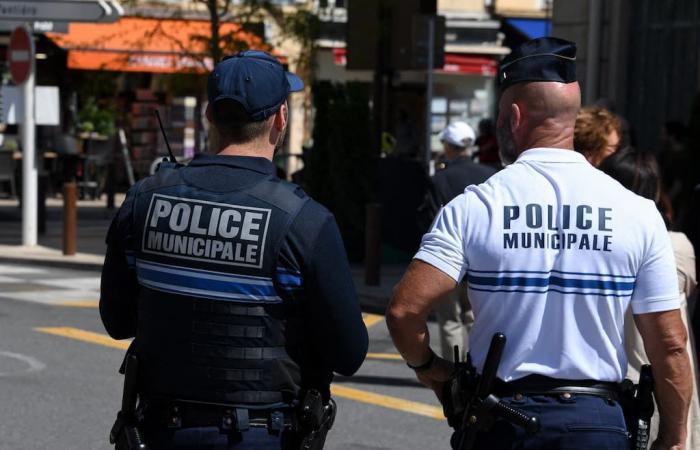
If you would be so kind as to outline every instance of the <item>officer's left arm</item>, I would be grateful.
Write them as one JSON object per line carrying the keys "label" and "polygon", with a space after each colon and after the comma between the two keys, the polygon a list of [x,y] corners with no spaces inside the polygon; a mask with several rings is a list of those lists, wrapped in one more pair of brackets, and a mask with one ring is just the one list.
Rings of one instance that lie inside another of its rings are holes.
{"label": "officer's left arm", "polygon": [[364,361],[368,348],[368,337],[367,330],[362,319],[362,315],[353,280],[342,239],[335,221],[329,213],[314,239],[305,275],[305,283],[310,294],[306,310],[306,314],[311,325],[310,330],[314,337],[313,344],[324,359],[327,367],[342,375],[349,376],[355,373]]}
{"label": "officer's left arm", "polygon": [[661,217],[654,210],[655,222],[648,230],[648,244],[637,275],[631,303],[635,321],[643,340],[646,353],[651,363],[655,384],[654,389],[659,411],[659,434],[654,448],[679,448],[685,441],[688,409],[692,395],[692,376],[690,362],[687,350],[687,332],[681,316],[676,265],[670,240]]}
{"label": "officer's left arm", "polygon": [[133,194],[136,190],[136,186],[131,189],[109,229],[106,240],[107,249],[101,277],[99,309],[102,321],[108,334],[115,339],[123,339],[134,337],[136,332],[137,300],[139,286],[134,267],[132,241],[132,223]]}

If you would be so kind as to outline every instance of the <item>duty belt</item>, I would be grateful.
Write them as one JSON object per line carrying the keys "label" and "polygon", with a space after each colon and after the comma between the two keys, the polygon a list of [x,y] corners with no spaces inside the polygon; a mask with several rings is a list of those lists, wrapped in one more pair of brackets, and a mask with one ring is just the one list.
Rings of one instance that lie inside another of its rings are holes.
{"label": "duty belt", "polygon": [[286,429],[295,429],[295,412],[292,405],[283,406],[279,408],[252,409],[239,406],[180,400],[168,400],[152,399],[146,401],[143,410],[146,423],[155,424],[169,428],[217,427],[224,431],[245,431],[251,428],[267,428],[270,433],[278,433]]}
{"label": "duty belt", "polygon": [[619,384],[610,382],[602,382],[594,380],[573,380],[557,379],[539,375],[532,375],[507,383],[497,379],[493,384],[494,394],[500,397],[513,397],[519,394],[524,395],[561,395],[570,394],[587,395],[601,397],[613,401],[619,401]]}

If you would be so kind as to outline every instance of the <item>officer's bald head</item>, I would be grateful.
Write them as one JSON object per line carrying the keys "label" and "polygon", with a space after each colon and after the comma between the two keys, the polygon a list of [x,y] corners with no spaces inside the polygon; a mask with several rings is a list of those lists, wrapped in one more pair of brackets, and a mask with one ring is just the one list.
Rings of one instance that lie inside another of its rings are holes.
{"label": "officer's bald head", "polygon": [[501,156],[504,164],[512,164],[520,153],[530,148],[547,147],[573,149],[574,126],[581,102],[580,88],[577,82],[568,83],[546,81],[542,82],[526,82],[515,84],[505,89],[500,97],[497,131]]}

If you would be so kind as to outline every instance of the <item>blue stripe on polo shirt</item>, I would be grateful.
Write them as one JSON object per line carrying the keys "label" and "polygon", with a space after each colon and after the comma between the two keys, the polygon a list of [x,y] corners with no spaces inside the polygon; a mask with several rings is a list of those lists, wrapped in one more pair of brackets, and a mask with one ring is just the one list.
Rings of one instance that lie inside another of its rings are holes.
{"label": "blue stripe on polo shirt", "polygon": [[593,273],[579,272],[563,271],[554,269],[546,271],[513,270],[482,270],[470,269],[467,271],[471,273],[488,274],[503,274],[507,273],[526,274],[545,274],[555,273],[567,275],[574,275],[589,276],[611,278],[619,278],[636,279],[636,275],[625,275],[605,274]]}
{"label": "blue stripe on polo shirt", "polygon": [[594,295],[606,297],[629,297],[632,295],[632,291],[625,293],[616,293],[595,291],[595,292],[565,290],[552,287],[551,286],[544,290],[536,290],[532,289],[530,290],[515,288],[516,289],[494,288],[480,288],[469,285],[469,289],[474,291],[494,293],[506,293],[545,294],[549,292],[555,292],[565,294]]}
{"label": "blue stripe on polo shirt", "polygon": [[470,274],[468,278],[469,283],[479,285],[501,287],[547,287],[551,285],[567,288],[578,288],[625,291],[634,289],[634,282],[610,280],[569,278],[555,276],[551,276],[547,278],[531,277],[512,277],[508,276],[492,277],[474,276]]}

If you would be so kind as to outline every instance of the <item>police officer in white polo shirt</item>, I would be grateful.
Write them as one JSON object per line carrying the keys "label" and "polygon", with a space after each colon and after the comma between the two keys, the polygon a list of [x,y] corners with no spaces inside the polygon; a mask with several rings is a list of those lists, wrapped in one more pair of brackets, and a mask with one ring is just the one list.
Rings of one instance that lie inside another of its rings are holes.
{"label": "police officer in white polo shirt", "polygon": [[[503,332],[508,339],[498,371],[499,391],[505,401],[540,419],[541,431],[533,436],[505,421],[498,420],[489,431],[479,432],[475,449],[627,449],[629,444],[623,413],[614,396],[615,385],[625,377],[626,357],[623,347],[623,317],[630,305],[654,372],[656,397],[661,416],[660,432],[652,449],[682,449],[685,441],[686,419],[691,390],[689,362],[685,347],[687,334],[680,318],[675,263],[663,221],[652,202],[637,196],[592,166],[573,147],[574,124],[580,105],[580,91],[575,75],[575,44],[556,38],[540,38],[524,44],[503,60],[499,72],[500,93],[498,127],[501,158],[508,167],[479,186],[471,186],[442,209],[392,298],[386,317],[395,344],[420,381],[441,396],[442,387],[452,374],[453,364],[433,354],[425,319],[438,300],[466,276],[476,320],[470,338],[470,351],[475,367],[481,372],[490,341],[495,332]],[[594,393],[582,387],[596,385]],[[552,392],[566,385],[566,392]]]}

